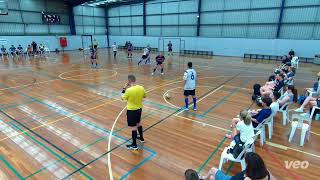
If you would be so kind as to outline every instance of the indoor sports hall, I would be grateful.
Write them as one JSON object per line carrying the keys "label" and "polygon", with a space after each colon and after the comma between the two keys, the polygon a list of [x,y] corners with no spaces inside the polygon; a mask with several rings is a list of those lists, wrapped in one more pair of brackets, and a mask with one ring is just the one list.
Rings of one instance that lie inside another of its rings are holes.
{"label": "indoor sports hall", "polygon": [[0,0],[0,180],[82,179],[111,180],[225,180],[231,179],[260,180],[317,180],[320,174],[320,0]]}

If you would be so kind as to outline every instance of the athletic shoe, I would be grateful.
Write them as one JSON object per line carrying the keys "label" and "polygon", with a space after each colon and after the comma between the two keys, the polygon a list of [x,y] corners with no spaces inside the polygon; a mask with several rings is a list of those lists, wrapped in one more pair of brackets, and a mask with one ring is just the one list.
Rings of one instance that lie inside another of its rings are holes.
{"label": "athletic shoe", "polygon": [[152,76],[154,76],[154,73],[152,73]]}
{"label": "athletic shoe", "polygon": [[164,73],[161,73],[161,75],[164,75]]}
{"label": "athletic shoe", "polygon": [[300,113],[304,112],[304,109],[303,108],[299,108],[293,111]]}
{"label": "athletic shoe", "polygon": [[197,108],[193,108],[194,111],[197,111]]}
{"label": "athletic shoe", "polygon": [[129,145],[126,145],[127,149],[134,150],[138,150],[138,146],[136,145],[131,145],[133,144]]}
{"label": "athletic shoe", "polygon": [[184,107],[183,111],[189,111],[189,109],[190,108]]}
{"label": "athletic shoe", "polygon": [[146,142],[145,141],[144,138],[138,137],[137,139],[142,143]]}

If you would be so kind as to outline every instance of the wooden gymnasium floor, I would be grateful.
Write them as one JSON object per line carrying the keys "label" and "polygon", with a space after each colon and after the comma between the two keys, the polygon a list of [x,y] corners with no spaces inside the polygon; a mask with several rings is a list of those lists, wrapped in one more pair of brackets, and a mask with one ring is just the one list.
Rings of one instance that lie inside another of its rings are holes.
{"label": "wooden gymnasium floor", "polygon": [[[38,58],[23,60],[1,60],[0,70],[0,98],[1,102],[0,125],[0,179],[110,179],[110,173],[117,179],[162,179],[183,179],[185,169],[192,168],[204,174],[212,167],[218,165],[222,149],[230,143],[223,136],[227,133],[231,118],[235,117],[241,110],[251,105],[251,88],[254,83],[264,83],[275,66],[275,62],[245,61],[239,58],[223,57],[215,57],[210,59],[174,56],[172,65],[165,64],[165,76],[150,76],[152,69],[150,65],[137,66],[136,62],[141,53],[134,54],[133,63],[128,62],[124,52],[119,52],[116,61],[106,50],[100,49],[99,54],[99,62],[101,66],[97,71],[90,68],[88,59],[84,59],[81,52],[69,52],[63,55],[52,55],[48,58]],[[274,135],[263,148],[256,142],[256,151],[262,156],[271,172],[279,179],[317,179],[320,175],[319,169],[320,163],[320,122],[313,121],[311,139],[303,148],[299,146],[299,135],[291,145],[287,142],[290,125],[282,126],[282,118],[279,113],[275,119]],[[141,151],[129,151],[124,147],[132,132],[127,128],[125,113],[119,114],[126,105],[120,99],[120,91],[126,81],[127,75],[132,73],[137,76],[138,84],[142,84],[148,91],[148,96],[144,102],[143,121],[146,143]],[[198,112],[180,112],[179,108],[183,106],[182,85],[182,75],[189,60],[193,62],[199,78],[197,91],[198,99]],[[312,86],[315,74],[319,67],[304,64],[298,71],[295,83],[300,89]],[[285,161],[298,161],[307,160],[310,164],[307,169],[285,169]],[[228,163],[222,168],[230,174],[234,174],[240,171],[239,164]],[[166,102],[163,96],[168,91],[172,98]],[[111,130],[114,136],[109,137]]]}

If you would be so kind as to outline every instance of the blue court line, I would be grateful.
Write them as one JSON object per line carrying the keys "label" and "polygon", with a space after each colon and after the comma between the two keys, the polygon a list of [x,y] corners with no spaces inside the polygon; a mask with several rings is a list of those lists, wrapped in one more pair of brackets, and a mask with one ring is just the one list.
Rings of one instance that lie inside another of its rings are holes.
{"label": "blue court line", "polygon": [[191,112],[189,112],[187,113],[197,117],[201,118],[205,118],[205,116],[216,108],[224,102],[230,97],[234,94],[240,91],[242,86],[243,86],[247,85],[250,81],[251,80],[248,80],[244,81],[240,86],[233,89],[231,91],[228,95],[225,96],[218,102],[209,109],[203,113],[202,114],[198,114]]}
{"label": "blue court line", "polygon": [[1,154],[0,156],[0,160],[14,173],[19,179],[23,180],[24,179],[22,175],[7,161]]}
{"label": "blue court line", "polygon": [[124,180],[126,178],[130,175],[140,167],[149,161],[154,157],[157,155],[155,154],[151,154],[150,156],[146,158],[132,169],[121,177],[120,180]]}

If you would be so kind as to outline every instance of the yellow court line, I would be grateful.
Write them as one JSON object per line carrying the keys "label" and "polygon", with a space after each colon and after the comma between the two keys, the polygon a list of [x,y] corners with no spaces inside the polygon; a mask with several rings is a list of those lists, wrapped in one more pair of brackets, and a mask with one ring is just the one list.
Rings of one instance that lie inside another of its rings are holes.
{"label": "yellow court line", "polygon": [[53,124],[68,118],[70,118],[77,115],[81,114],[85,112],[93,110],[108,104],[112,104],[114,102],[118,100],[113,100],[108,102],[107,102],[96,106],[77,113],[75,113],[70,116],[66,116],[49,122],[45,124],[40,125],[30,129],[30,130],[27,130],[21,132],[11,136],[8,136],[4,138],[0,139],[0,143],[1,142],[9,138],[15,137],[19,135],[24,134],[30,131],[31,130],[34,130],[38,129],[42,127],[47,126],[51,124]]}
{"label": "yellow court line", "polygon": [[73,104],[75,104],[79,106],[82,106],[83,104],[77,102],[70,99],[66,98],[62,96],[56,96],[59,98],[64,100]]}

